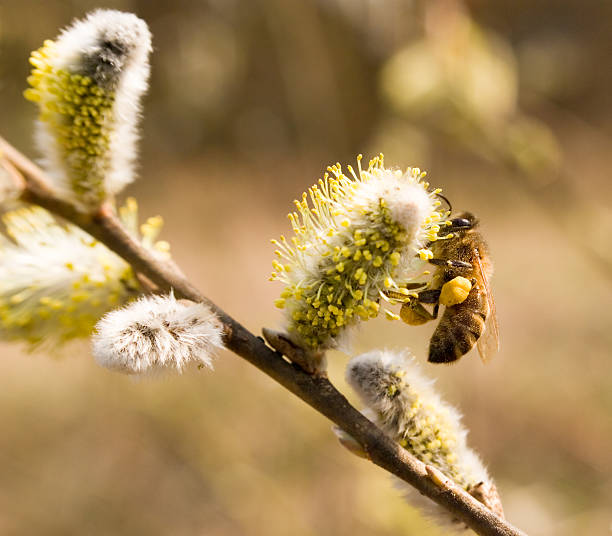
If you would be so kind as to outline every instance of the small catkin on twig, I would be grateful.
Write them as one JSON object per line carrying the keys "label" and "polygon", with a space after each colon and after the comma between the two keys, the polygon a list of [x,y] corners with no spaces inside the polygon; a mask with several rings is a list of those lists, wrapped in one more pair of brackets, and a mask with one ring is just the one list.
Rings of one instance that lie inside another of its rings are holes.
{"label": "small catkin on twig", "polygon": [[184,368],[191,364],[212,368],[212,357],[218,349],[223,348],[222,335],[222,325],[215,314],[205,304],[189,302],[185,300],[177,301],[171,293],[167,296],[154,296],[144,297],[121,309],[108,313],[98,322],[93,340],[93,355],[98,364],[109,369],[128,374],[143,375],[166,371],[182,372]]}
{"label": "small catkin on twig", "polygon": [[[466,438],[467,432],[456,409],[441,399],[433,387],[433,382],[423,375],[417,362],[404,353],[376,350],[351,359],[347,367],[346,377],[349,383],[367,406],[369,413],[384,431],[419,460],[433,467],[452,480],[503,518],[502,506],[494,484],[482,462],[474,451],[467,446]],[[460,528],[456,521],[449,514],[399,480],[398,485],[405,491],[409,500],[437,519]]]}

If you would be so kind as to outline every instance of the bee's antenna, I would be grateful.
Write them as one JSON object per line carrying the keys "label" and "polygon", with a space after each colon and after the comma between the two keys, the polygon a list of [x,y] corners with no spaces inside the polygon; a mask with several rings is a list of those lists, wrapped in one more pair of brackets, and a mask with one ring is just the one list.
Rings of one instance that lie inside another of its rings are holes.
{"label": "bee's antenna", "polygon": [[447,204],[449,212],[452,212],[452,205],[448,199],[446,197],[439,193],[437,193],[436,196],[440,198]]}

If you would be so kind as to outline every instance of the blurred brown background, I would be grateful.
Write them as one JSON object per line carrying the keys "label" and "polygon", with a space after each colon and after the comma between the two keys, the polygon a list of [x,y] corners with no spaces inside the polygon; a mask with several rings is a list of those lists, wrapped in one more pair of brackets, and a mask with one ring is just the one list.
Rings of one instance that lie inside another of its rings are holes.
{"label": "blurred brown background", "polygon": [[[272,305],[282,288],[267,281],[273,254],[268,239],[289,231],[285,217],[292,203],[333,161],[353,162],[356,154],[385,153],[387,164],[422,167],[458,208],[479,214],[496,263],[495,290],[503,350],[487,368],[472,354],[453,367],[425,366],[447,398],[463,410],[472,446],[483,455],[498,483],[508,518],[532,535],[608,534],[612,528],[612,377],[610,370],[612,291],[612,3],[604,1],[360,0],[177,0],[173,2],[23,0],[0,3],[0,133],[30,155],[34,107],[22,98],[30,52],[72,20],[99,6],[135,12],[147,21],[155,37],[151,89],[145,101],[141,178],[130,190],[140,201],[143,215],[163,214],[174,257],[205,293],[254,331],[279,325],[281,315]],[[96,367],[85,343],[68,347],[62,360],[4,345],[0,349],[0,534],[181,535],[438,535],[442,533],[402,501],[383,472],[342,450],[331,433],[329,423],[246,363],[228,353],[218,360],[216,371],[140,383]],[[423,362],[432,325],[416,328],[379,319],[366,324],[356,337],[354,353],[377,346],[410,348]],[[347,393],[342,377],[347,355],[330,355],[331,377]]]}

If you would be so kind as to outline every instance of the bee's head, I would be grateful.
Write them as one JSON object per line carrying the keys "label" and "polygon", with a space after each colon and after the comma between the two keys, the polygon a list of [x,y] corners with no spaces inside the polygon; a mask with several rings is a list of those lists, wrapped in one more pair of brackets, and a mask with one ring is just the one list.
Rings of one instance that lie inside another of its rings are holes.
{"label": "bee's head", "polygon": [[472,229],[478,226],[479,222],[475,215],[469,212],[462,212],[458,217],[451,219],[450,231],[456,231],[467,230]]}
{"label": "bee's head", "polygon": [[441,229],[440,236],[446,236],[452,233],[459,233],[470,230],[478,226],[479,221],[471,212],[463,212],[456,217],[447,221],[450,223]]}

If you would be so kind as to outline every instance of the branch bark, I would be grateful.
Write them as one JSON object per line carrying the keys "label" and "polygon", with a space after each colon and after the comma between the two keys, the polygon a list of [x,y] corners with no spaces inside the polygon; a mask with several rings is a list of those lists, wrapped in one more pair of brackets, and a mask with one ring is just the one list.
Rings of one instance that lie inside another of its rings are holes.
{"label": "branch bark", "polygon": [[439,472],[416,459],[380,430],[349,403],[327,378],[310,375],[290,363],[266,345],[261,337],[257,337],[199,292],[172,262],[161,262],[127,233],[110,205],[104,204],[93,216],[80,213],[71,205],[55,196],[50,182],[43,171],[0,136],[0,157],[6,160],[21,173],[27,185],[22,195],[23,200],[40,206],[80,227],[128,262],[136,272],[143,274],[163,290],[173,289],[177,297],[205,303],[215,311],[224,325],[224,342],[226,347],[255,366],[326,417],[359,442],[372,462],[403,480],[437,503],[481,536],[527,536],[523,532],[495,514],[449,479],[440,478]]}

